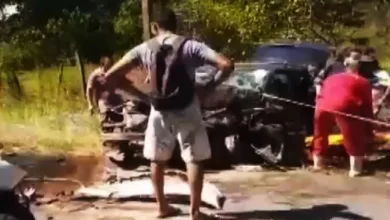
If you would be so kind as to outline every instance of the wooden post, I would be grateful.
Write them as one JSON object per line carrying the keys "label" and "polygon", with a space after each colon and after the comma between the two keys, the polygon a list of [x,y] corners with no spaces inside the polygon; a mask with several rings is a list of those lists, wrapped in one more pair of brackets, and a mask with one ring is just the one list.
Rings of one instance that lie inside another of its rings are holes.
{"label": "wooden post", "polygon": [[15,70],[11,70],[7,72],[7,82],[10,89],[11,95],[18,100],[22,100],[21,99],[23,95],[22,92],[22,88],[18,77]]}
{"label": "wooden post", "polygon": [[78,50],[75,51],[75,56],[78,68],[79,68],[80,76],[81,74],[82,86],[82,94],[85,98],[86,96],[86,81],[84,65],[83,61],[80,55]]}
{"label": "wooden post", "polygon": [[142,12],[143,30],[143,36],[144,40],[146,40],[150,39],[151,35],[150,27],[151,17],[151,6],[152,8],[151,0],[142,0]]}
{"label": "wooden post", "polygon": [[64,65],[62,62],[60,65],[58,77],[57,90],[57,95],[58,97],[62,88],[63,80],[63,78]]}

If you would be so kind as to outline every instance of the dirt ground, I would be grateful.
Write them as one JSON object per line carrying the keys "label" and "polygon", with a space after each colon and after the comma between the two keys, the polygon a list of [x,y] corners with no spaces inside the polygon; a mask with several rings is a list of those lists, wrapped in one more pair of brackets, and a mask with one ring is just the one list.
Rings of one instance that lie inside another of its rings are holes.
{"label": "dirt ground", "polygon": [[[390,178],[382,171],[374,175],[355,179],[348,178],[344,170],[326,173],[312,173],[301,169],[284,172],[261,170],[256,172],[232,170],[208,173],[207,180],[216,184],[228,198],[223,211],[210,210],[204,207],[203,211],[208,214],[217,215],[221,219],[263,219],[296,220],[365,219],[386,220],[390,203]],[[66,201],[58,200],[58,194],[65,196],[77,187],[77,183],[62,181],[41,184],[31,181],[24,184],[38,188],[38,195],[44,195],[44,199],[40,199],[41,202],[32,207],[34,214],[38,220],[45,219],[54,219],[58,220],[77,219],[89,220],[96,219],[107,220],[114,219],[118,220],[123,219],[155,219],[155,204],[151,202],[136,202],[128,201],[124,202],[102,201]],[[68,158],[56,157],[39,157],[28,155],[8,155],[4,159],[28,169],[30,177],[70,178],[78,180],[87,185],[97,181],[102,168],[99,158],[89,157]],[[184,210],[184,215],[170,219],[188,219],[186,213],[188,208],[187,204],[176,204]],[[390,161],[386,162],[390,168]]]}

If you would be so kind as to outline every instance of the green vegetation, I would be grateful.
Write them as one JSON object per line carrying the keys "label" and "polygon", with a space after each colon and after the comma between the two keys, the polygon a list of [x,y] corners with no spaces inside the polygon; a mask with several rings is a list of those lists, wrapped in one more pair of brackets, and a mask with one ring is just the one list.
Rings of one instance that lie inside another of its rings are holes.
{"label": "green vegetation", "polygon": [[[65,152],[100,152],[97,120],[85,111],[86,107],[85,100],[81,92],[81,82],[78,71],[75,67],[64,67],[63,72],[62,84],[59,84],[59,69],[51,68],[40,70],[19,73],[18,78],[21,88],[22,97],[12,95],[18,92],[11,86],[3,87],[1,91],[0,124],[0,141],[6,148],[6,150],[19,149],[46,152],[54,152],[58,153]],[[91,65],[87,70],[93,69]]]}
{"label": "green vegetation", "polygon": [[[68,151],[96,151],[100,150],[95,117],[89,116],[85,110],[86,106],[82,91],[82,79],[75,66],[74,57],[76,52],[86,63],[94,63],[103,55],[121,56],[123,52],[142,41],[141,0],[119,0],[115,1],[99,0],[0,0],[0,142],[7,148],[17,147],[30,150],[57,152]],[[373,0],[368,3],[364,0],[222,0],[218,1],[206,0],[175,0],[161,1],[172,6],[179,14],[180,30],[185,34],[199,37],[215,48],[237,60],[244,60],[250,55],[255,45],[276,40],[304,40],[324,42],[335,46],[353,41],[354,38],[368,38],[370,43],[378,48],[378,52],[383,59],[382,66],[390,68],[389,52],[390,34],[390,4],[388,0]],[[13,4],[18,6],[18,13],[10,16],[1,13],[1,9]],[[86,66],[87,73],[92,70],[94,66]],[[66,66],[60,75],[61,64]]]}

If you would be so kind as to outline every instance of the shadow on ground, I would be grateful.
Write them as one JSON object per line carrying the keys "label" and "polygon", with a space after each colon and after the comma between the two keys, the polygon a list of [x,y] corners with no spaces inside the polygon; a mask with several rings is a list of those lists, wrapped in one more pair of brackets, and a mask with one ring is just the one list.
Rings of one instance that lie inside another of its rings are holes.
{"label": "shadow on ground", "polygon": [[338,219],[361,220],[371,220],[371,218],[367,217],[348,211],[348,207],[344,205],[336,204],[328,204],[324,205],[314,206],[308,209],[296,209],[277,211],[254,211],[246,212],[226,213],[220,214],[219,217],[228,219],[242,220],[259,219],[266,219],[289,220],[327,220]]}

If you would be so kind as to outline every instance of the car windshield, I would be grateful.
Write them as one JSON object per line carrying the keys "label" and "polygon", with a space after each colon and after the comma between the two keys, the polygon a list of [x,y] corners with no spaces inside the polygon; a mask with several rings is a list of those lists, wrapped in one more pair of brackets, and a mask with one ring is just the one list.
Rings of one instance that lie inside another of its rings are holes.
{"label": "car windshield", "polygon": [[263,46],[258,48],[256,52],[255,59],[256,62],[285,62],[290,64],[299,65],[306,65],[311,64],[313,65],[324,64],[328,58],[329,54],[326,50],[314,47],[305,46],[283,45],[271,45],[269,46]]}

